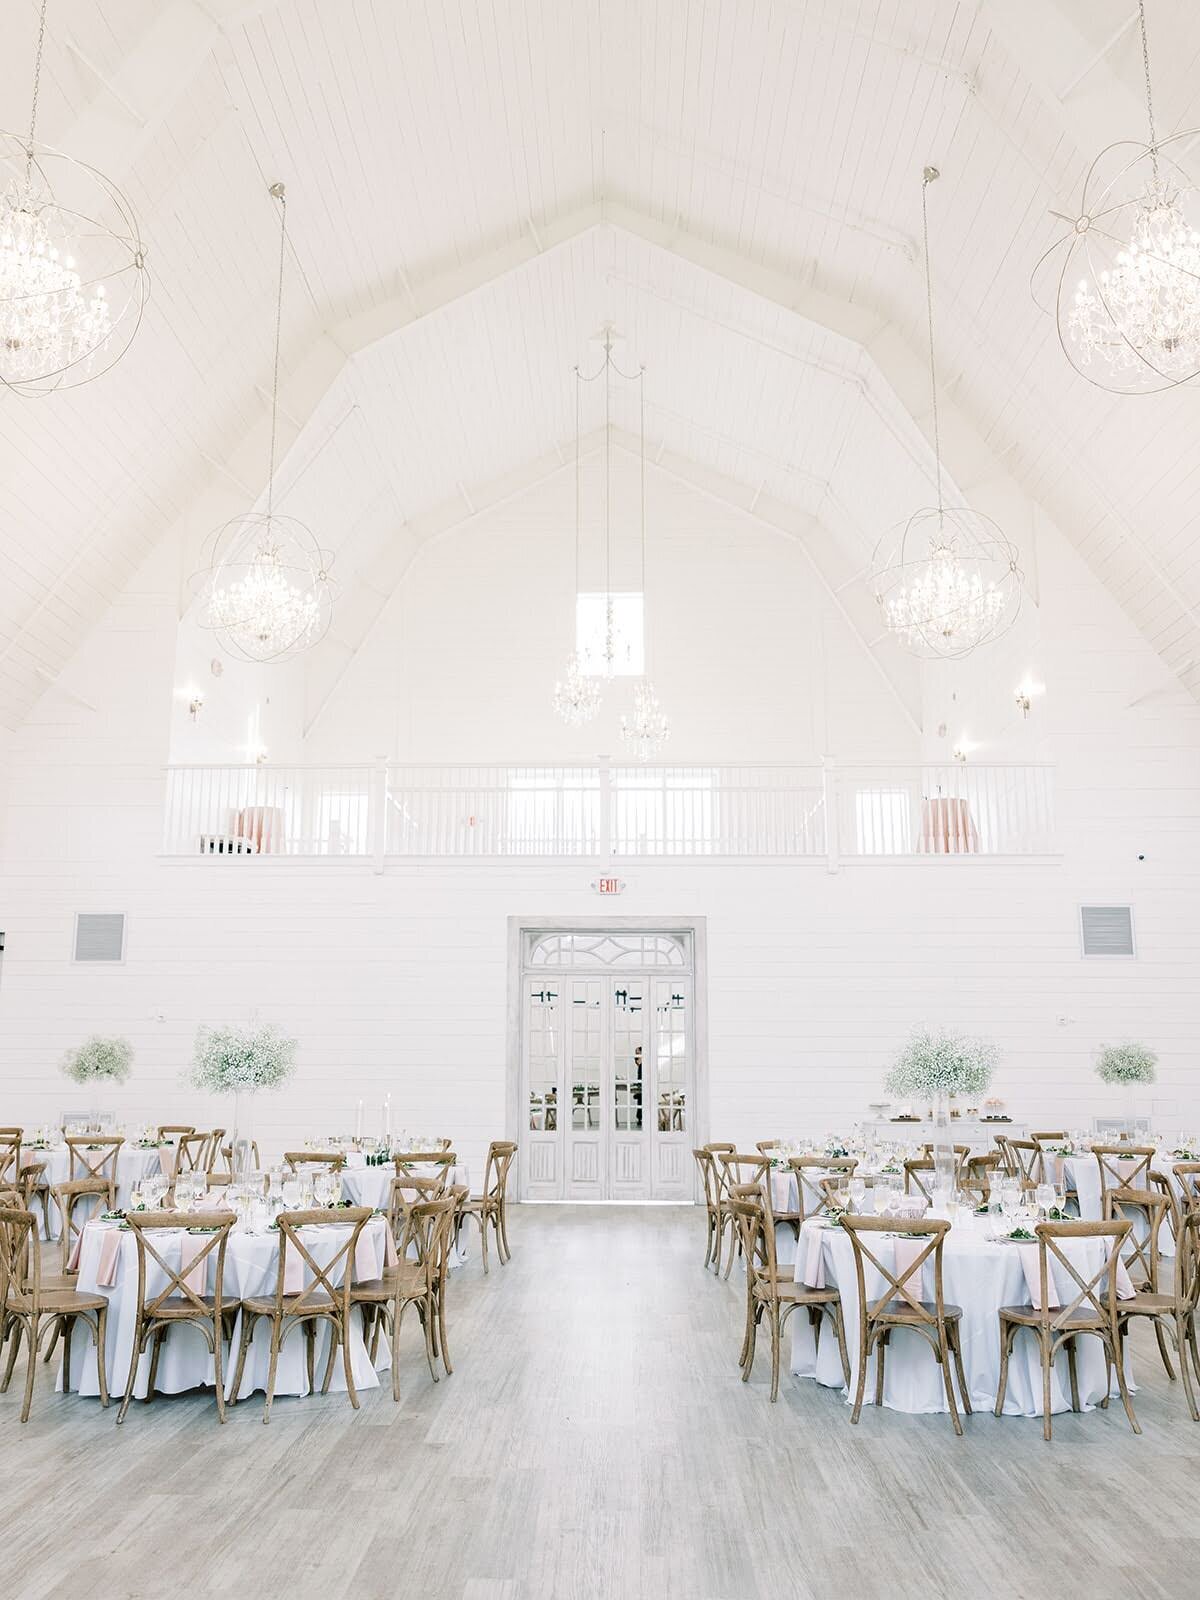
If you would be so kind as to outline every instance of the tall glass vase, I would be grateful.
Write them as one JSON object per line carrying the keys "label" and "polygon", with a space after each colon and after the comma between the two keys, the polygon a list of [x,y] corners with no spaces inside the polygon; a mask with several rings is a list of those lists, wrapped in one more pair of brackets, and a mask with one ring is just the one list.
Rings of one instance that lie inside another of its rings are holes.
{"label": "tall glass vase", "polygon": [[950,1098],[948,1092],[940,1090],[934,1098],[931,1141],[934,1166],[934,1187],[952,1193],[956,1187],[956,1164],[950,1108]]}
{"label": "tall glass vase", "polygon": [[254,1098],[252,1094],[235,1091],[233,1123],[230,1133],[231,1161],[232,1173],[237,1177],[254,1170],[256,1165],[254,1154],[253,1118],[252,1114]]}
{"label": "tall glass vase", "polygon": [[1136,1094],[1137,1084],[1132,1080],[1127,1080],[1123,1085],[1123,1104],[1122,1115],[1124,1120],[1125,1130],[1131,1140],[1136,1141],[1137,1098]]}

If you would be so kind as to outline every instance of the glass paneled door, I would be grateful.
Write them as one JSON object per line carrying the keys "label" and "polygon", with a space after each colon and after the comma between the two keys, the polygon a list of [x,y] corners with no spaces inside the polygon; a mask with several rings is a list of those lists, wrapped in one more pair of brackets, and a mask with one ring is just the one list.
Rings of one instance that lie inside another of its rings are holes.
{"label": "glass paneled door", "polygon": [[[678,938],[647,950],[648,936],[605,937],[603,950],[593,941],[587,950],[564,944],[583,936],[556,936],[552,965],[565,969],[552,974],[545,959],[524,976],[525,1103],[528,1117],[524,1195],[528,1199],[605,1200],[690,1199],[690,1137],[693,1108],[691,985]],[[667,972],[629,970],[624,963],[632,955],[671,969]],[[607,971],[580,971],[574,958],[606,959]]]}

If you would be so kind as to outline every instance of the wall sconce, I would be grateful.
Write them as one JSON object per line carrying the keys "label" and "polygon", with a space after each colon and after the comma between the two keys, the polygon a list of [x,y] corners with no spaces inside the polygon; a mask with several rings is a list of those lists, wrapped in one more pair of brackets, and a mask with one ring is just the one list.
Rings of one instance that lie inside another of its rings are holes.
{"label": "wall sconce", "polygon": [[188,709],[190,717],[193,722],[197,722],[204,705],[204,698],[202,692],[196,692],[189,701]]}
{"label": "wall sconce", "polygon": [[1024,690],[1017,690],[1015,697],[1015,702],[1023,717],[1027,718],[1031,709],[1031,698],[1028,692]]}
{"label": "wall sconce", "polygon": [[967,750],[961,747],[956,747],[952,753],[954,761],[964,764],[967,762],[968,755]]}
{"label": "wall sconce", "polygon": [[267,763],[269,755],[268,749],[264,746],[258,746],[254,755],[254,761],[256,765],[262,765]]}

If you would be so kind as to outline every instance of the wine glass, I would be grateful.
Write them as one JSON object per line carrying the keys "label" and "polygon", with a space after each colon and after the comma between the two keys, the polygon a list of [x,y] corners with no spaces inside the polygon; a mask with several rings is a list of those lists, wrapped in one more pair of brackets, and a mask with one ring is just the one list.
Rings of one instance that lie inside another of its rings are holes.
{"label": "wine glass", "polygon": [[1009,1231],[1013,1228],[1021,1206],[1020,1187],[1015,1181],[1009,1181],[1003,1186],[1001,1194],[1001,1210]]}
{"label": "wine glass", "polygon": [[298,1207],[301,1195],[301,1187],[299,1179],[293,1173],[284,1177],[281,1184],[280,1194],[284,1207],[290,1210]]}
{"label": "wine glass", "polygon": [[1053,1184],[1043,1182],[1038,1184],[1035,1193],[1035,1197],[1038,1209],[1046,1214],[1056,1203],[1056,1192]]}
{"label": "wine glass", "polygon": [[851,1177],[848,1190],[850,1202],[856,1212],[861,1212],[867,1189],[865,1178],[856,1175]]}
{"label": "wine glass", "polygon": [[881,1217],[885,1215],[892,1201],[891,1189],[887,1184],[876,1183],[872,1190],[872,1205],[876,1216]]}

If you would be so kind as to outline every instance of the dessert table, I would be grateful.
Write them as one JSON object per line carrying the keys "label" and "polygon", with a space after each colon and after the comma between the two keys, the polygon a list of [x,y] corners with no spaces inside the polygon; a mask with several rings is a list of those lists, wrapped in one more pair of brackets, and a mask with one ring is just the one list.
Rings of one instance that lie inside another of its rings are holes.
{"label": "dessert table", "polygon": [[[122,1395],[127,1380],[137,1316],[137,1249],[134,1234],[115,1223],[98,1220],[85,1225],[80,1252],[78,1291],[103,1295],[109,1302],[105,1359],[109,1394]],[[236,1229],[229,1235],[223,1289],[225,1301],[275,1294],[280,1233],[271,1229],[253,1232]],[[183,1326],[171,1328],[163,1340],[156,1382],[157,1389],[168,1394],[214,1385],[213,1359],[199,1330]],[[396,1252],[384,1217],[373,1217],[364,1227],[356,1254],[353,1282],[377,1279]],[[277,1367],[276,1395],[309,1394],[304,1334],[296,1329],[282,1346]],[[58,1384],[85,1396],[99,1396],[95,1347],[85,1338],[73,1340],[70,1379],[60,1371]],[[269,1369],[270,1326],[267,1318],[258,1319],[238,1399],[265,1388]],[[351,1315],[351,1354],[355,1385],[361,1390],[379,1386],[362,1336],[360,1315]],[[322,1267],[335,1256],[350,1229],[302,1229],[306,1247]],[[188,1235],[183,1228],[157,1234],[153,1243],[170,1263],[180,1258]],[[225,1398],[232,1399],[234,1371],[241,1332],[240,1311],[224,1354]],[[316,1372],[320,1381],[328,1355],[330,1331],[327,1324],[317,1323]],[[166,1276],[147,1255],[147,1292],[151,1295],[165,1285]],[[146,1397],[150,1359],[149,1350],[140,1358],[134,1396]],[[391,1364],[387,1340],[380,1340],[377,1369],[384,1370]],[[216,1252],[208,1256],[206,1294],[215,1287]],[[340,1360],[334,1366],[331,1390],[346,1389]],[[313,1280],[305,1265],[303,1283]]]}
{"label": "dessert table", "polygon": [[[999,1386],[1001,1305],[1031,1305],[1030,1278],[1037,1283],[1038,1261],[1037,1245],[994,1242],[987,1233],[988,1218],[970,1216],[953,1224],[943,1250],[944,1301],[962,1307],[961,1333],[964,1365],[972,1406],[976,1411],[993,1410]],[[853,1390],[857,1380],[859,1303],[852,1241],[841,1227],[813,1219],[803,1224],[795,1266],[795,1281],[837,1287],[841,1295]],[[940,1370],[925,1339],[913,1330],[901,1328],[892,1331],[885,1369],[884,1405],[890,1409],[914,1414],[941,1413],[948,1409]],[[1004,1415],[1041,1416],[1042,1384],[1036,1337],[1023,1331],[1018,1334],[1010,1362]],[[826,1331],[817,1350],[808,1318],[794,1315],[790,1371],[795,1375],[846,1390],[836,1341]],[[1105,1396],[1104,1348],[1096,1337],[1079,1338],[1077,1368],[1082,1409],[1092,1410]],[[1106,1253],[1105,1240],[1077,1239],[1066,1248],[1085,1279],[1098,1268]],[[1052,1411],[1056,1413],[1071,1409],[1065,1353],[1052,1368]],[[1070,1304],[1078,1290],[1064,1270],[1053,1264],[1063,1304]],[[867,1294],[873,1298],[884,1291],[884,1278],[867,1262],[865,1266]],[[922,1298],[933,1299],[933,1258],[923,1265]],[[874,1358],[872,1354],[864,1403],[874,1404]],[[886,1261],[887,1237],[873,1234],[870,1246]],[[1125,1363],[1127,1382],[1134,1389],[1128,1346]],[[1117,1290],[1132,1289],[1124,1277]]]}
{"label": "dessert table", "polygon": [[[1023,1139],[1028,1137],[1028,1124],[1010,1120],[987,1120],[962,1116],[951,1118],[950,1131],[952,1143],[968,1145],[974,1155],[991,1151],[996,1136]],[[935,1123],[929,1118],[897,1121],[889,1118],[870,1118],[860,1123],[864,1134],[871,1133],[878,1140],[907,1142],[921,1144],[933,1141]]]}

